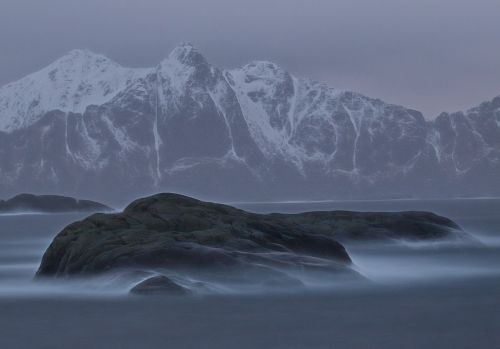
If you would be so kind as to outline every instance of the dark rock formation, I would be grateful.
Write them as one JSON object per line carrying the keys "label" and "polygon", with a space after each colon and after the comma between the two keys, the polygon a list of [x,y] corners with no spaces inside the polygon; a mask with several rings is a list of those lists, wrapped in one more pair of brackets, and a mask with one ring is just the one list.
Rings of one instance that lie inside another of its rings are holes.
{"label": "dark rock formation", "polygon": [[37,276],[50,276],[90,275],[104,272],[134,268],[158,269],[179,272],[213,273],[218,270],[227,280],[246,279],[265,274],[267,279],[275,283],[281,272],[288,270],[300,270],[304,272],[350,272],[350,259],[345,249],[336,239],[436,239],[461,233],[460,227],[448,219],[424,212],[380,213],[363,213],[339,211],[327,212],[311,212],[299,214],[254,214],[225,205],[201,201],[177,194],[160,194],[146,198],[136,200],[120,214],[95,214],[83,220],[70,225],[57,235],[44,255]]}
{"label": "dark rock formation", "polygon": [[135,286],[129,291],[133,294],[142,295],[167,295],[176,296],[189,295],[191,292],[187,289],[179,285],[167,277],[162,275],[159,275],[146,279]]}
{"label": "dark rock formation", "polygon": [[429,240],[450,237],[450,235],[463,237],[464,234],[456,223],[445,217],[429,212],[414,211],[396,212],[363,212],[341,211],[334,211],[330,212],[308,212],[294,215],[284,214],[273,214],[273,216],[288,222],[300,225],[308,230],[327,235],[331,234],[339,241],[399,239],[410,240]]}
{"label": "dark rock formation", "polygon": [[64,212],[108,212],[113,210],[109,207],[100,203],[88,200],[80,200],[69,197],[54,195],[44,195],[20,194],[6,201],[0,200],[0,213],[25,212],[45,212],[49,213]]}

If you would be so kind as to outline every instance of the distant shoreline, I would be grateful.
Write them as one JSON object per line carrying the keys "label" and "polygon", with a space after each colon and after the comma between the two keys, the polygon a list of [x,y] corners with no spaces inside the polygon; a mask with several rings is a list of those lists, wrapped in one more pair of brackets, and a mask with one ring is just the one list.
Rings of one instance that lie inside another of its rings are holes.
{"label": "distant shoreline", "polygon": [[451,198],[405,198],[383,199],[339,199],[317,200],[295,200],[273,201],[225,201],[225,203],[237,205],[244,204],[299,204],[316,203],[357,202],[385,202],[408,201],[443,201],[466,200],[500,200],[500,197],[455,197]]}
{"label": "distant shoreline", "polygon": [[8,214],[12,215],[31,214],[58,213],[76,213],[109,212],[114,211],[112,208],[96,201],[76,199],[72,197],[61,196],[57,195],[45,195],[19,194],[7,200],[0,200],[0,214]]}

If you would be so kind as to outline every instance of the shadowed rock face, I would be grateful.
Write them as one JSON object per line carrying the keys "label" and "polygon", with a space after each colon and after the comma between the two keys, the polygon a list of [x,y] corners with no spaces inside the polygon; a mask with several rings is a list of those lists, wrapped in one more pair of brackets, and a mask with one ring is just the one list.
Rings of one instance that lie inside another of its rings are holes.
{"label": "shadowed rock face", "polygon": [[5,201],[0,201],[0,213],[15,212],[21,212],[25,211],[30,212],[99,212],[106,212],[113,210],[109,207],[97,202],[86,200],[78,200],[74,198],[54,195],[43,195],[21,194]]}
{"label": "shadowed rock face", "polygon": [[436,239],[459,233],[460,228],[448,219],[424,212],[382,213],[363,213],[339,211],[327,212],[311,212],[299,214],[254,214],[225,205],[205,202],[177,194],[160,194],[135,201],[120,214],[95,214],[83,220],[70,225],[57,235],[47,250],[37,273],[38,276],[52,276],[89,275],[116,270],[140,268],[174,271],[220,272],[227,278],[244,278],[264,273],[267,279],[274,283],[279,270],[293,270],[325,272],[350,272],[350,259],[345,249],[336,239],[348,240],[353,239]]}

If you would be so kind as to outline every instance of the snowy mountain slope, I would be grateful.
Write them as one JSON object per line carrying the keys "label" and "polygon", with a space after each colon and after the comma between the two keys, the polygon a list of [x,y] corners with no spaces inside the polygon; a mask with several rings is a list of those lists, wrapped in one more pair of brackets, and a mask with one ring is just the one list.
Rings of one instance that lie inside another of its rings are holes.
{"label": "snowy mountain slope", "polygon": [[0,89],[0,195],[6,196],[20,191],[50,191],[119,202],[154,191],[171,190],[213,198],[246,200],[432,196],[467,196],[500,195],[500,97],[463,113],[443,114],[430,123],[419,112],[351,92],[334,89],[320,83],[295,77],[273,63],[258,61],[237,69],[224,70],[211,65],[202,54],[189,44],[177,46],[157,67],[141,69],[124,68],[103,56],[84,51],[74,51],[40,71]]}
{"label": "snowy mountain slope", "polygon": [[112,99],[118,92],[122,90],[132,81],[138,77],[145,74],[147,70],[143,69],[134,69],[124,68],[105,57],[86,50],[74,50],[43,69],[20,80],[9,84],[0,89],[0,131],[10,131],[28,126],[37,120],[43,113],[54,110],[59,110],[67,112],[83,112],[88,105],[100,105]]}

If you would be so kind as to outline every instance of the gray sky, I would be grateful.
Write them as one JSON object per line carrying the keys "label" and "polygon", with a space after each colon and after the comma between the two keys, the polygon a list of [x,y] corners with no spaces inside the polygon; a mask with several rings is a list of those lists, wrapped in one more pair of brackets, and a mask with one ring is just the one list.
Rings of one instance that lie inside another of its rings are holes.
{"label": "gray sky", "polygon": [[0,0],[0,86],[39,69],[73,48],[86,48],[106,55],[124,65],[133,66],[154,66],[178,43],[188,41],[198,47],[213,64],[222,67],[236,67],[255,59],[273,60],[298,76],[308,77],[327,82],[333,87],[358,91],[370,96],[421,110],[430,118],[441,112],[465,109],[500,94],[500,0],[311,0],[181,0]]}

